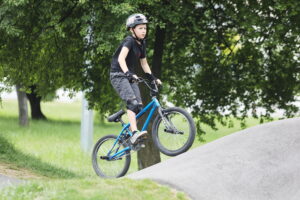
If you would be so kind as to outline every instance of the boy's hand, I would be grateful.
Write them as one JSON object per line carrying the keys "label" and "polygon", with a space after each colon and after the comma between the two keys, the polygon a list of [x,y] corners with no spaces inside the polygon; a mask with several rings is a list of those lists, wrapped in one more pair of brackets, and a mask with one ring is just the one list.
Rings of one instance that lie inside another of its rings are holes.
{"label": "boy's hand", "polygon": [[136,82],[138,79],[138,78],[136,74],[133,74],[133,78],[135,79]]}
{"label": "boy's hand", "polygon": [[128,70],[125,74],[130,83],[137,82],[138,78],[137,75],[136,75],[133,73],[129,71]]}
{"label": "boy's hand", "polygon": [[147,73],[145,73],[146,77],[150,82],[155,81],[157,85],[162,85],[162,81],[161,83],[160,79],[156,78],[153,74]]}
{"label": "boy's hand", "polygon": [[156,79],[156,84],[158,85],[162,85],[162,83],[160,79]]}

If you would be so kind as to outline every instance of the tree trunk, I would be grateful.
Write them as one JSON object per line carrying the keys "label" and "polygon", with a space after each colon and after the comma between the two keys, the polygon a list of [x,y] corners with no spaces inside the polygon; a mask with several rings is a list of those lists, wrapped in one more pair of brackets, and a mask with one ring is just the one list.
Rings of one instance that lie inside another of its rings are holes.
{"label": "tree trunk", "polygon": [[156,28],[155,36],[154,51],[154,52],[152,64],[152,72],[157,78],[161,78],[162,59],[163,53],[163,48],[165,37],[165,29],[161,29],[158,25]]}
{"label": "tree trunk", "polygon": [[41,97],[37,95],[36,91],[36,86],[34,85],[30,87],[31,91],[31,93],[28,93],[26,94],[28,99],[30,103],[31,111],[31,118],[34,119],[38,120],[43,119],[41,120],[46,120],[46,118],[44,114],[42,113],[40,104],[41,102]]}
{"label": "tree trunk", "polygon": [[18,100],[19,114],[19,125],[22,126],[27,126],[29,124],[28,115],[28,109],[27,102],[26,93],[22,91],[20,91],[20,85],[16,85],[17,96]]}
{"label": "tree trunk", "polygon": [[[160,162],[161,161],[160,156],[159,150],[156,147],[153,142],[151,132],[152,134],[152,127],[153,121],[151,120],[148,127],[147,132],[148,130],[148,134],[147,136],[148,138],[145,143],[145,147],[138,151],[137,156],[138,154],[138,166],[139,170],[140,170],[153,165]],[[149,95],[149,90],[144,85],[140,84],[140,89],[143,103],[146,104],[151,101],[151,99]],[[143,117],[138,120],[138,128],[141,129],[146,119],[149,112],[148,110],[147,114],[146,112]],[[154,119],[154,118],[155,117],[151,118]]]}
{"label": "tree trunk", "polygon": [[[138,166],[139,170],[143,169],[150,166],[160,162],[161,160],[159,151],[153,142],[151,132],[152,134],[152,126],[153,122],[152,120],[149,124],[148,130],[148,139],[145,144],[147,146],[139,151],[138,152]],[[152,72],[155,76],[159,78],[161,75],[162,54],[163,52],[163,45],[165,34],[165,30],[157,26],[156,29],[155,40],[154,49],[154,53],[152,67]],[[145,86],[141,84],[140,87],[142,99],[144,104],[145,104],[151,101],[151,97],[149,95],[149,90]],[[145,121],[146,119],[145,114],[139,121],[138,125],[141,130],[141,126]]]}

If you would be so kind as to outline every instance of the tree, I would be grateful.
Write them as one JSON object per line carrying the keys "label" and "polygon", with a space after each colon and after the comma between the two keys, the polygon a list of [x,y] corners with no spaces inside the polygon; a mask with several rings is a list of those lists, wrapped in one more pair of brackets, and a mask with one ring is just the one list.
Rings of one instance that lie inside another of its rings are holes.
{"label": "tree", "polygon": [[[74,89],[79,89],[83,79],[82,72],[84,68],[84,49],[85,47],[83,38],[80,32],[82,27],[81,22],[76,18],[81,16],[81,8],[75,9],[78,3],[70,2],[51,2],[29,1],[16,2],[14,1],[1,1],[0,16],[1,48],[0,52],[1,64],[4,69],[5,78],[5,82],[11,85],[20,84],[27,93],[31,105],[32,117],[38,119],[45,118],[40,109],[40,102],[41,98],[49,93],[53,93],[57,88],[64,87]],[[72,15],[72,21],[67,19]]]}
{"label": "tree", "polygon": [[19,125],[22,126],[27,126],[29,124],[28,117],[28,111],[27,102],[26,93],[20,90],[21,87],[18,85],[17,84],[16,88],[18,100],[19,108]]}
{"label": "tree", "polygon": [[26,95],[28,100],[29,100],[31,109],[31,118],[34,119],[46,119],[45,115],[42,113],[41,108],[41,103],[42,97],[37,94],[36,91],[36,85],[33,85],[29,87],[29,91]]}
{"label": "tree", "polygon": [[[199,132],[201,132],[200,124],[206,123],[214,128],[217,120],[224,125],[229,124],[232,116],[237,117],[243,121],[249,112],[256,117],[268,118],[277,108],[285,110],[285,117],[293,116],[299,109],[293,104],[300,92],[299,79],[300,6],[298,0],[285,1],[281,0],[265,1],[227,1],[215,0],[201,1],[185,0],[181,1],[169,0],[154,1],[136,0],[103,1],[88,0],[76,2],[66,1],[61,2],[29,1],[2,1],[0,8],[0,50],[1,66],[7,81],[14,84],[22,83],[26,89],[33,85],[37,87],[37,94],[41,95],[60,87],[86,91],[90,106],[96,108],[103,114],[118,109],[121,104],[110,84],[109,77],[110,61],[114,51],[126,34],[124,23],[128,15],[138,12],[145,14],[149,19],[148,55],[154,74],[162,79],[164,84],[164,92],[172,102],[179,106],[190,108],[197,122]],[[259,107],[266,109],[263,113],[256,113]],[[150,157],[143,154],[143,158]]]}
{"label": "tree", "polygon": [[[203,1],[195,4],[194,11],[185,16],[187,20],[182,21],[181,26],[169,32],[166,38],[173,37],[174,41],[182,42],[170,42],[167,54],[174,54],[181,49],[182,53],[165,60],[173,67],[171,72],[165,71],[165,76],[171,77],[170,88],[174,92],[172,96],[176,103],[185,107],[192,107],[194,116],[199,118],[197,129],[201,130],[199,123],[206,123],[215,128],[216,119],[225,125],[230,116],[238,117],[243,121],[250,111],[255,117],[269,118],[271,113],[278,108],[284,110],[287,117],[293,116],[300,109],[292,104],[299,94],[299,19],[299,1],[293,1],[251,1],[247,3],[240,1]],[[265,108],[265,113],[256,112],[258,107]],[[185,74],[179,77],[175,74]],[[180,12],[183,16],[185,12]]]}

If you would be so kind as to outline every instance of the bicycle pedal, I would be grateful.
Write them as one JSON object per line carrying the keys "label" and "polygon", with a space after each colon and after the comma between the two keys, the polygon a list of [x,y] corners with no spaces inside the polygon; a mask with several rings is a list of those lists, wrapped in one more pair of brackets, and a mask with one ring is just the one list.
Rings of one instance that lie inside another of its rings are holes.
{"label": "bicycle pedal", "polygon": [[110,158],[107,156],[100,156],[100,159],[107,160]]}
{"label": "bicycle pedal", "polygon": [[148,138],[148,134],[147,134],[142,137],[146,139]]}
{"label": "bicycle pedal", "polygon": [[139,138],[137,141],[137,143],[144,143],[142,142],[146,141],[147,138]]}

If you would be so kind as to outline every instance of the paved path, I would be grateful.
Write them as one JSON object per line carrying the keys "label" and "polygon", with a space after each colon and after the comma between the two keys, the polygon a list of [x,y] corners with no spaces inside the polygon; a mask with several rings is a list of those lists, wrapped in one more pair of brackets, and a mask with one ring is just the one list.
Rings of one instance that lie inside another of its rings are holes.
{"label": "paved path", "polygon": [[166,184],[179,190],[186,192],[192,199],[203,200],[272,200],[280,200],[284,199],[295,200],[300,200],[300,118],[294,118],[272,122],[243,130],[220,139],[158,164],[127,176],[136,179],[150,178],[160,183]]}
{"label": "paved path", "polygon": [[24,182],[23,181],[13,178],[0,174],[0,189],[1,189],[5,187],[17,184]]}

